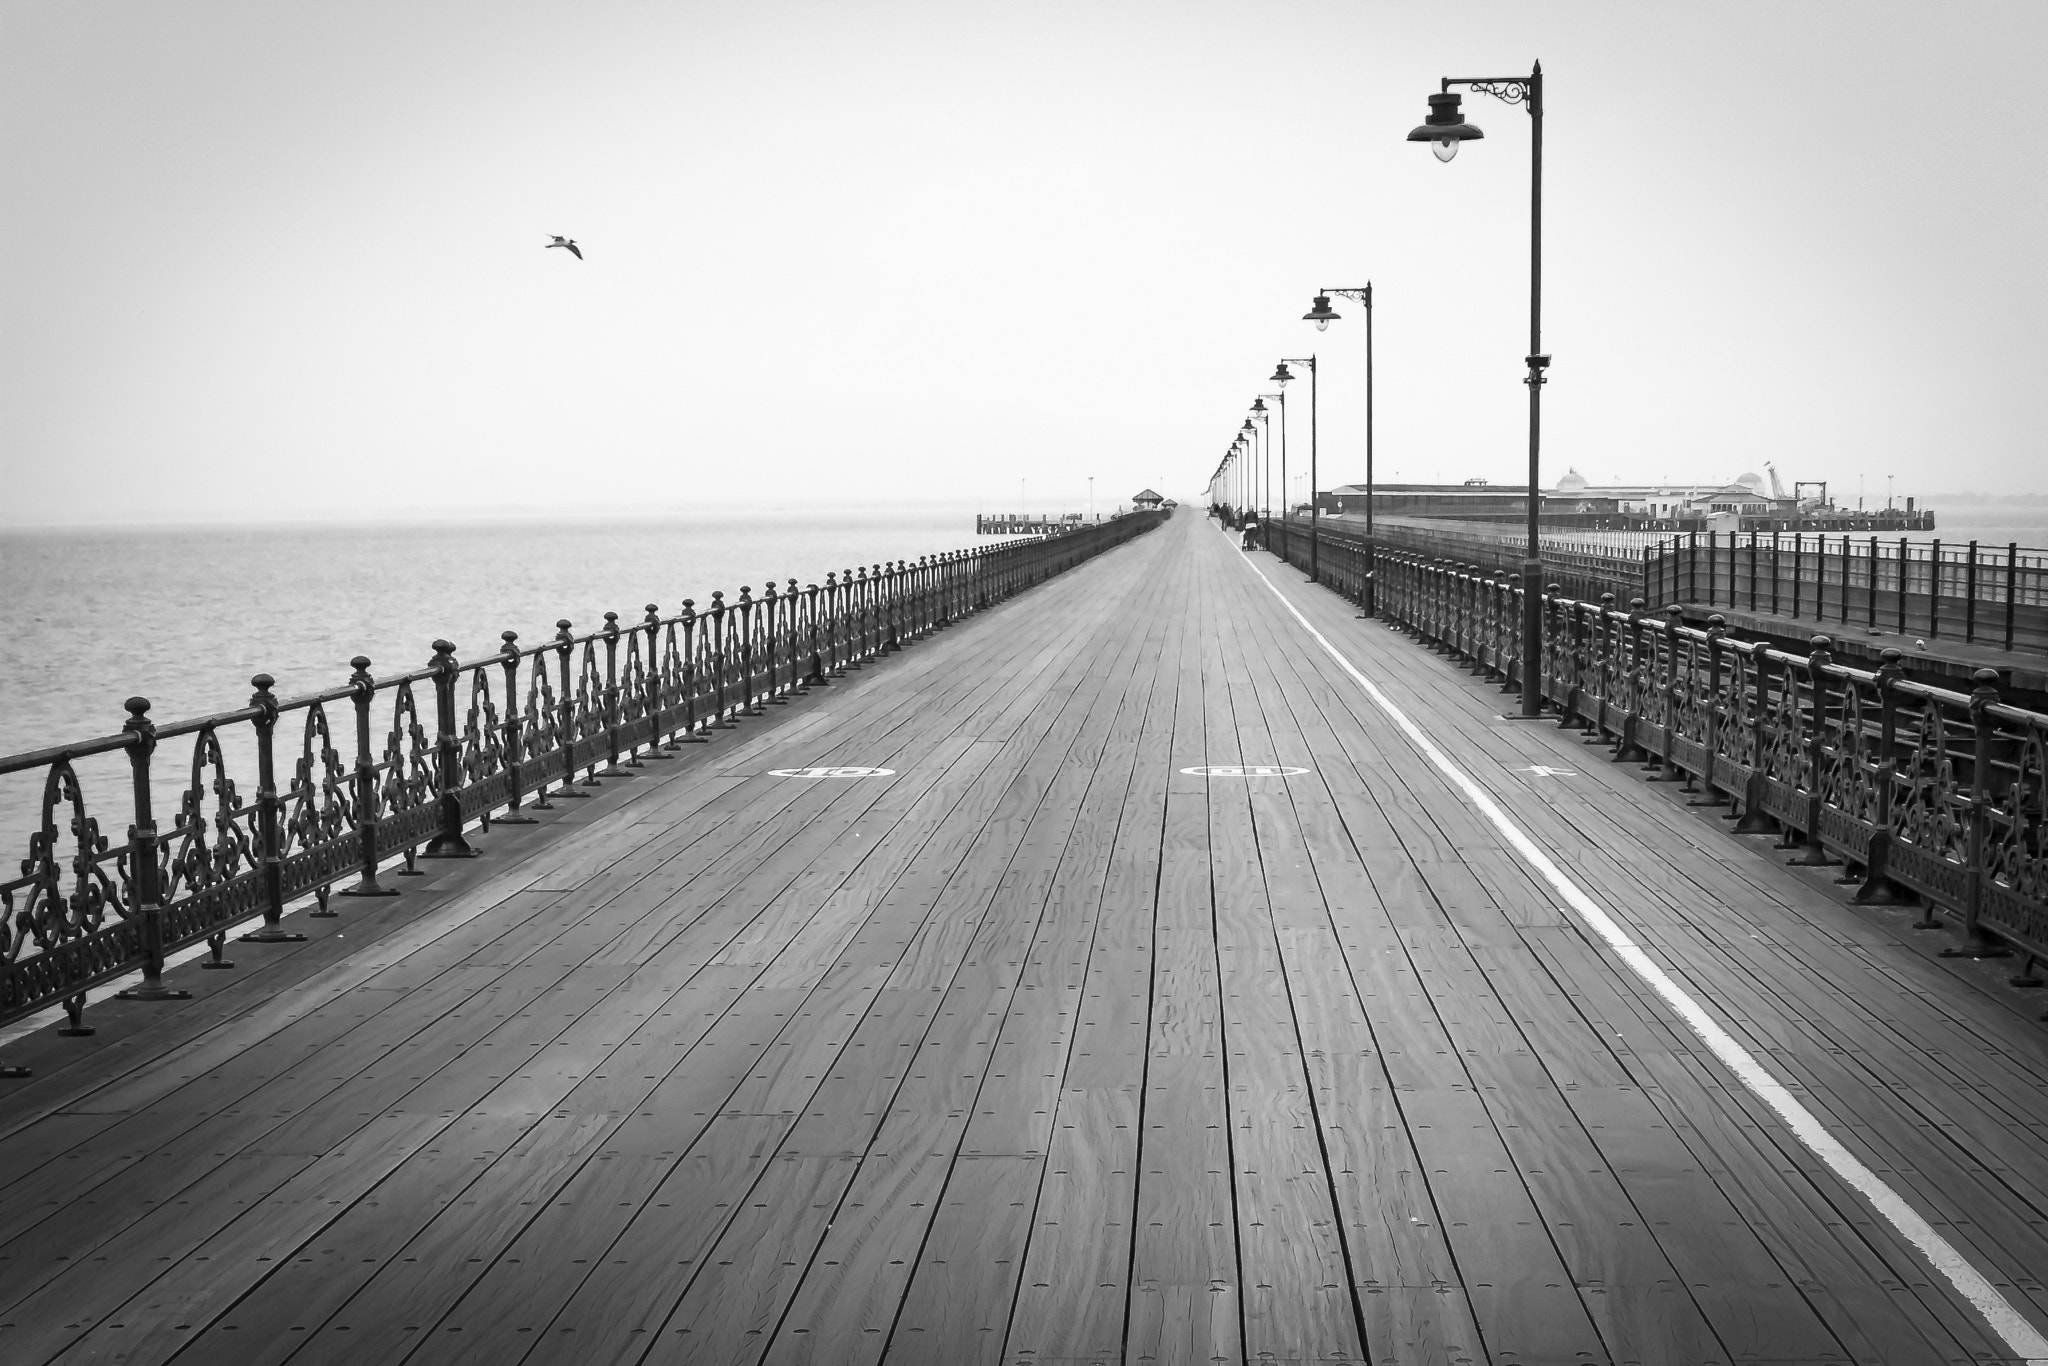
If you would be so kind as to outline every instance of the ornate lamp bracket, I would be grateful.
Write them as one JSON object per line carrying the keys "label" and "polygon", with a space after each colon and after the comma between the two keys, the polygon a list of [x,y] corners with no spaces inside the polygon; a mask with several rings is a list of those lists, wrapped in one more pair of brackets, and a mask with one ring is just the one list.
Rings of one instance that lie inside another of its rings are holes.
{"label": "ornate lamp bracket", "polygon": [[1490,95],[1510,105],[1524,105],[1531,114],[1535,112],[1534,77],[1512,78],[1443,78],[1442,89],[1447,93],[1453,85],[1463,85],[1475,92]]}

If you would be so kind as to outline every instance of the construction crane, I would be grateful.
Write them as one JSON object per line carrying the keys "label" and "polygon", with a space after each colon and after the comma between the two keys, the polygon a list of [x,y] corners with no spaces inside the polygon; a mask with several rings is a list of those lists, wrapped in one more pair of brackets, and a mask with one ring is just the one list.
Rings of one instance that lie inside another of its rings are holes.
{"label": "construction crane", "polygon": [[1771,495],[1774,500],[1781,501],[1785,500],[1787,496],[1783,489],[1777,473],[1772,463],[1767,461],[1763,467],[1770,483]]}

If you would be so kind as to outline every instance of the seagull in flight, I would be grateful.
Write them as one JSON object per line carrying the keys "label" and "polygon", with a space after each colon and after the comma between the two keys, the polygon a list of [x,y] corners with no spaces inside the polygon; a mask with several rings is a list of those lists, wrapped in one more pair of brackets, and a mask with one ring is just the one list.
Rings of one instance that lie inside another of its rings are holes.
{"label": "seagull in flight", "polygon": [[574,240],[560,235],[553,235],[553,240],[546,244],[546,248],[565,248],[579,259],[583,259],[581,251]]}

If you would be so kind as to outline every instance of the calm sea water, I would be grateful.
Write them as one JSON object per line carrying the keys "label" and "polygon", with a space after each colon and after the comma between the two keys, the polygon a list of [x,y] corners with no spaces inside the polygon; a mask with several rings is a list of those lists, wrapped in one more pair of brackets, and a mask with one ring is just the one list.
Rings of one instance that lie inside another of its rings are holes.
{"label": "calm sea water", "polygon": [[[832,513],[734,513],[669,520],[595,520],[86,530],[0,533],[0,635],[11,644],[0,666],[0,755],[118,732],[129,695],[147,696],[160,723],[242,706],[258,671],[272,674],[282,697],[342,685],[358,652],[379,676],[427,664],[436,637],[455,642],[459,659],[494,652],[507,628],[529,644],[554,634],[557,619],[568,618],[578,632],[601,627],[604,610],[638,621],[649,602],[672,614],[688,596],[703,610],[716,588],[732,599],[741,586],[821,582],[829,571],[976,545],[972,508]],[[41,798],[23,778],[0,779],[0,867],[20,856]],[[125,829],[127,808],[109,793],[93,801],[113,839]],[[95,770],[93,786],[106,787],[119,773]]]}
{"label": "calm sea water", "polygon": [[2003,547],[2016,541],[2022,549],[2048,549],[2048,507],[2006,504],[1952,505],[1936,503],[1937,531],[1913,535],[1915,542],[1940,538],[1945,546],[1961,546],[1974,539],[1983,547]]}

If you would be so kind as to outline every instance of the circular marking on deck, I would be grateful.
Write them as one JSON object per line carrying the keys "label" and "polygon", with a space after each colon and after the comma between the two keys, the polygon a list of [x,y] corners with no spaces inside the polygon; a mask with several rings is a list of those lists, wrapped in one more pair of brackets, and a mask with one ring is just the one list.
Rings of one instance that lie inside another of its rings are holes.
{"label": "circular marking on deck", "polygon": [[1308,772],[1307,768],[1271,765],[1207,765],[1184,768],[1181,772],[1188,775],[1211,777],[1268,777],[1301,775]]}
{"label": "circular marking on deck", "polygon": [[770,770],[770,776],[795,777],[822,777],[851,778],[893,775],[894,770],[886,768],[843,766],[821,766],[774,770]]}

